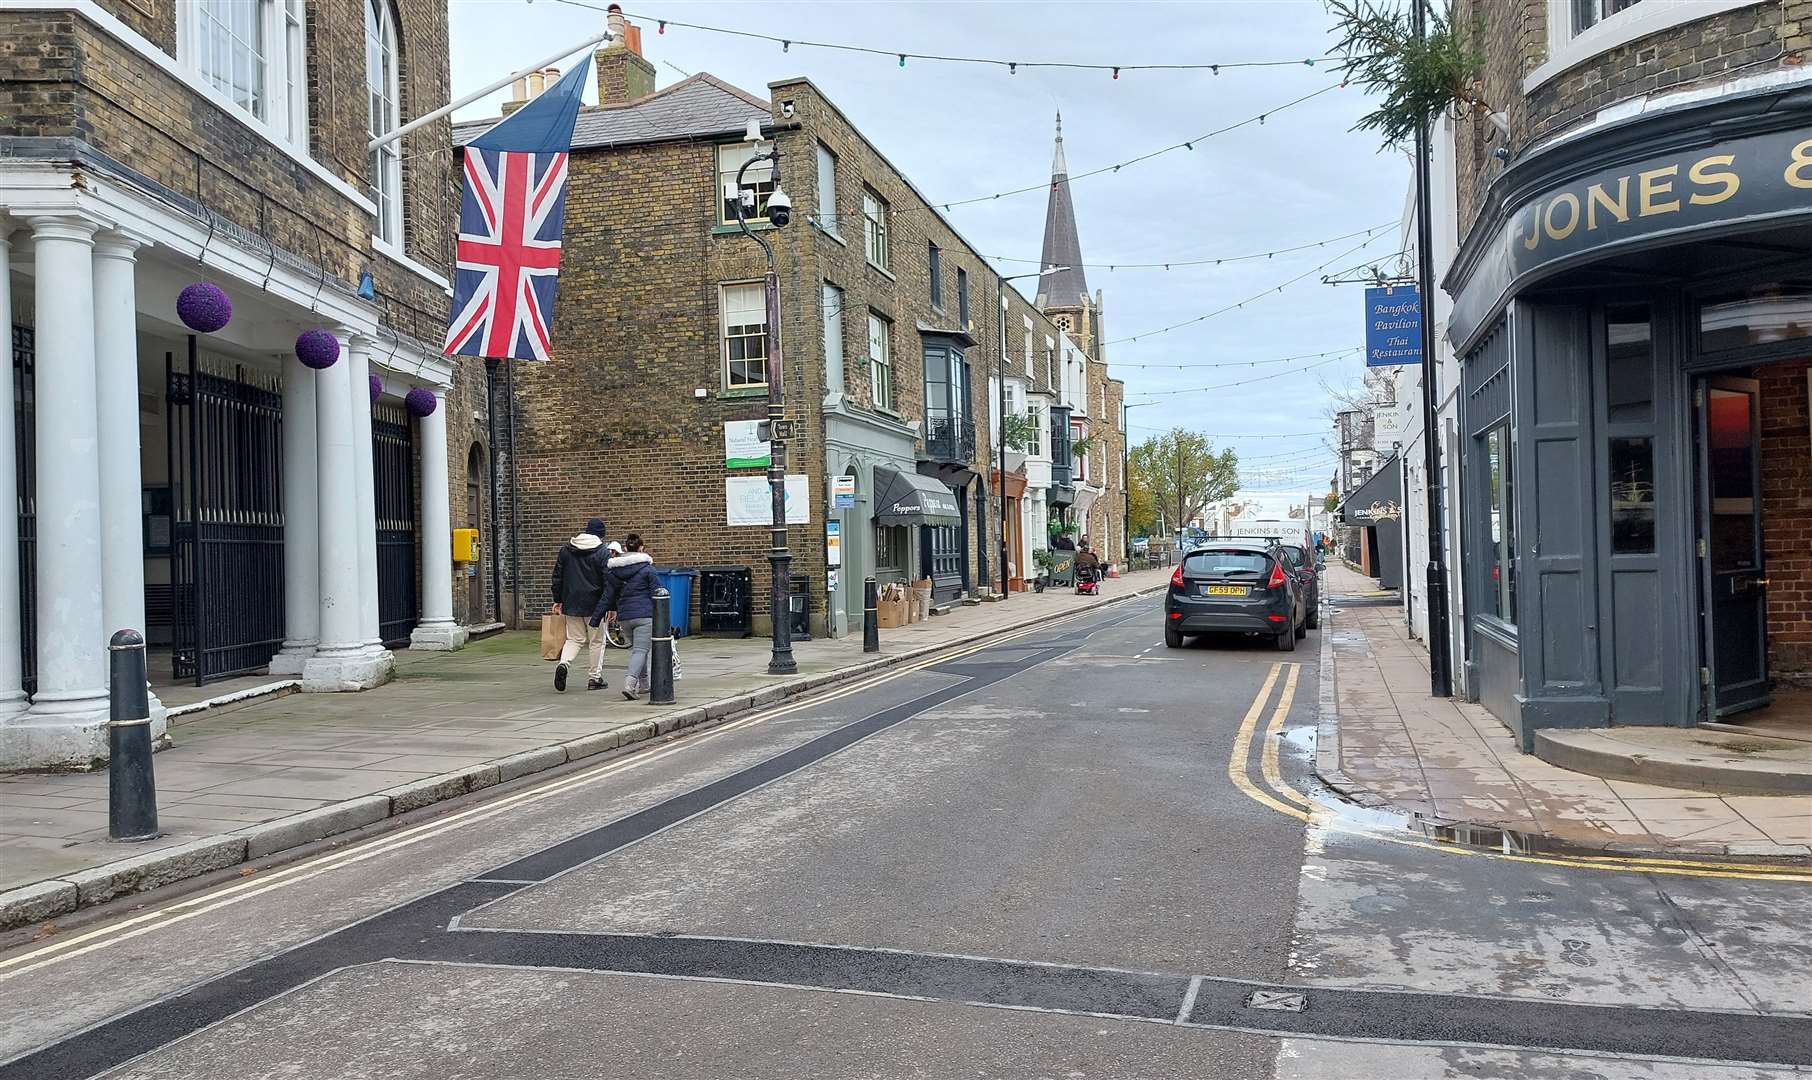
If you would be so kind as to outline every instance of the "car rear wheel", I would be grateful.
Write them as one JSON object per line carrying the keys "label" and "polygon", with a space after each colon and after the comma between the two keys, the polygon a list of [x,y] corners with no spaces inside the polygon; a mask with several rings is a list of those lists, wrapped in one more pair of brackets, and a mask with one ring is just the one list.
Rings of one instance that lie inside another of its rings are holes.
{"label": "car rear wheel", "polygon": [[1296,633],[1291,629],[1287,628],[1276,635],[1275,641],[1278,651],[1293,652],[1296,647]]}
{"label": "car rear wheel", "polygon": [[1173,627],[1167,626],[1165,629],[1165,645],[1169,648],[1173,649],[1182,647],[1183,643],[1183,635],[1180,630]]}

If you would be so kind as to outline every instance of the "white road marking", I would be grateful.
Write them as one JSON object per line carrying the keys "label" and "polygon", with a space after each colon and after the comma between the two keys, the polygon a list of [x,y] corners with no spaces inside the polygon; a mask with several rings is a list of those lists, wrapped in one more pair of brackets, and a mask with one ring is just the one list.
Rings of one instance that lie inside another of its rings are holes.
{"label": "white road marking", "polygon": [[1175,1020],[1173,1024],[1180,1025],[1185,1023],[1192,1012],[1203,980],[1202,976],[1198,975],[1191,978],[1186,994]]}

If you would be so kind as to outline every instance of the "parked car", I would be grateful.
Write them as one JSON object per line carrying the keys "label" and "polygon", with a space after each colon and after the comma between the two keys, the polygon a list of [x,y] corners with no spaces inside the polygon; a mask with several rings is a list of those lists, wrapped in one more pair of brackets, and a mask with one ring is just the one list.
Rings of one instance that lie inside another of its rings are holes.
{"label": "parked car", "polygon": [[1319,629],[1319,563],[1315,556],[1301,544],[1285,542],[1279,545],[1294,564],[1296,574],[1302,587],[1303,601],[1307,610],[1305,622],[1308,629]]}
{"label": "parked car", "polygon": [[1174,649],[1182,646],[1185,635],[1213,632],[1237,632],[1272,638],[1280,651],[1292,651],[1308,630],[1302,586],[1287,553],[1276,543],[1260,540],[1218,541],[1189,550],[1173,573],[1164,603],[1165,644]]}

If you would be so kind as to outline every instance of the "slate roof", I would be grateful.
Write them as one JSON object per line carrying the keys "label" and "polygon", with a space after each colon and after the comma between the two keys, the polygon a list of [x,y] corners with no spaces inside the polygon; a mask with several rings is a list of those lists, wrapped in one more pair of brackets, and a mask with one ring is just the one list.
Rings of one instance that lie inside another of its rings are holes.
{"label": "slate roof", "polygon": [[[573,149],[597,148],[651,142],[741,134],[752,117],[767,125],[771,123],[770,103],[705,73],[696,74],[631,104],[583,108],[576,121]],[[452,132],[455,145],[463,145],[499,121],[493,118],[458,123]]]}

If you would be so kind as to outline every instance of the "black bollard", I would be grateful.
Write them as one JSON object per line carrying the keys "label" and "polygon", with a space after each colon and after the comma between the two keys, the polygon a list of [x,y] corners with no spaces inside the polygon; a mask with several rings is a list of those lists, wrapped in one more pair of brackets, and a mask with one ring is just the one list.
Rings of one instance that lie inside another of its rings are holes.
{"label": "black bollard", "polygon": [[151,840],[159,835],[152,753],[144,638],[138,631],[127,629],[116,632],[109,642],[110,720],[108,727],[109,755],[109,832],[111,840],[126,842]]}
{"label": "black bollard", "polygon": [[674,646],[670,616],[670,595],[667,590],[657,588],[653,595],[654,614],[651,655],[649,661],[649,702],[656,705],[674,704],[675,700],[673,672]]}
{"label": "black bollard", "polygon": [[880,648],[878,633],[878,587],[875,577],[866,577],[864,584],[864,603],[863,652],[868,653],[878,652]]}

